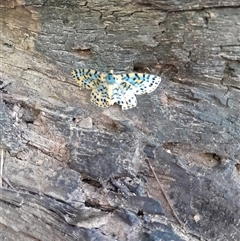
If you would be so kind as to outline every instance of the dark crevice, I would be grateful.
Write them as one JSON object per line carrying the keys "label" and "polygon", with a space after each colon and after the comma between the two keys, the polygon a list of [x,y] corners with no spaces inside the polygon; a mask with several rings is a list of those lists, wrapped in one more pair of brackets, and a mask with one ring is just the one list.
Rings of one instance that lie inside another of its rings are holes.
{"label": "dark crevice", "polygon": [[90,200],[86,201],[84,202],[86,203],[84,203],[86,207],[92,207],[98,209],[100,209],[101,206],[97,203]]}
{"label": "dark crevice", "polygon": [[91,48],[87,48],[85,49],[73,49],[73,52],[77,54],[82,57],[88,58],[92,55],[92,51]]}
{"label": "dark crevice", "polygon": [[182,9],[168,10],[169,13],[182,12],[194,12],[208,10],[222,9],[231,8],[235,9],[236,7],[236,9],[240,7],[240,5],[232,6],[225,5],[223,6],[210,6],[212,7],[205,6],[201,6],[198,8],[186,9]]}
{"label": "dark crevice", "polygon": [[240,90],[240,87],[235,86],[231,85],[228,86],[234,89]]}
{"label": "dark crevice", "polygon": [[105,206],[101,205],[95,201],[90,200],[86,200],[85,202],[85,206],[88,207],[90,207],[98,209],[102,211],[108,212],[112,212],[117,209],[117,207]]}
{"label": "dark crevice", "polygon": [[237,163],[235,166],[238,172],[240,172],[240,163]]}
{"label": "dark crevice", "polygon": [[[240,6],[240,5],[232,6],[231,4],[230,6],[228,5],[218,6],[220,5],[212,6],[200,6],[195,8],[193,7],[189,9],[184,9],[186,8],[181,9],[173,8],[175,7],[165,4],[157,4],[153,2],[149,3],[148,1],[138,0],[133,0],[132,2],[138,5],[143,7],[147,7],[156,10],[160,10],[164,12],[164,11],[169,13],[184,12],[192,12],[201,11],[209,9],[218,9],[235,8],[239,8]],[[169,9],[170,7],[174,9]]]}
{"label": "dark crevice", "polygon": [[11,44],[7,43],[3,43],[3,45],[9,48],[12,48],[14,46]]}
{"label": "dark crevice", "polygon": [[143,216],[144,214],[142,210],[139,210],[137,214],[139,216]]}
{"label": "dark crevice", "polygon": [[141,72],[145,72],[146,71],[146,67],[140,66],[141,65],[137,65],[133,67],[133,71],[141,73]]}
{"label": "dark crevice", "polygon": [[90,185],[98,188],[102,188],[102,184],[99,182],[98,181],[87,178],[83,178],[85,179],[82,179],[82,182],[90,184]]}
{"label": "dark crevice", "polygon": [[214,160],[218,162],[220,162],[222,158],[218,155],[215,153],[204,153],[204,154],[209,161]]}

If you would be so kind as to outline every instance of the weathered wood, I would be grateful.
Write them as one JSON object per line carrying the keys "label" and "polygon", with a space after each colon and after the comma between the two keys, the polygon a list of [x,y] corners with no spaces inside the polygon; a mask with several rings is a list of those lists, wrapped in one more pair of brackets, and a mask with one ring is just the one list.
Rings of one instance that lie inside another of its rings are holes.
{"label": "weathered wood", "polygon": [[[240,192],[240,113],[240,10],[239,1],[157,1],[136,1],[83,1],[71,0],[61,1],[24,0],[18,1],[0,1],[1,36],[0,41],[1,67],[0,94],[0,149],[4,152],[0,201],[0,227],[3,240],[103,240],[239,240]],[[162,84],[151,94],[137,97],[139,107],[122,112],[118,105],[103,109],[90,105],[89,90],[80,90],[72,80],[70,74],[72,68],[89,68],[105,71],[112,69],[119,73],[127,71],[148,71],[163,76]],[[169,204],[165,199],[155,175],[169,198]],[[169,205],[171,205],[179,220],[174,215]]]}

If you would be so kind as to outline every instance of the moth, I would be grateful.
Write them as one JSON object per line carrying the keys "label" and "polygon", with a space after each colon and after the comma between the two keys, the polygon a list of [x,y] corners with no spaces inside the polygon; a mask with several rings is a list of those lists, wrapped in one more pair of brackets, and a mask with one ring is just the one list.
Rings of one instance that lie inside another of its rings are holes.
{"label": "moth", "polygon": [[76,69],[72,70],[72,74],[73,78],[79,86],[87,89],[91,89],[91,102],[100,107],[107,107],[112,105],[115,103],[121,105],[123,111],[137,106],[137,102],[136,95],[139,95],[153,92],[161,82],[161,78],[158,76],[149,74],[141,73],[115,74],[111,71],[107,73],[98,72],[98,71],[90,69]]}

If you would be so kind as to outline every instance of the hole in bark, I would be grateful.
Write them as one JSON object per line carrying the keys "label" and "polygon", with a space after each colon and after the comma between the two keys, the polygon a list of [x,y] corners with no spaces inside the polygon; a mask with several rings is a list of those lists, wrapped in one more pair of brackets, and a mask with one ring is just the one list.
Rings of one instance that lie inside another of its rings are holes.
{"label": "hole in bark", "polygon": [[100,208],[100,205],[89,200],[88,200],[86,201],[85,202],[85,206],[88,207]]}
{"label": "hole in bark", "polygon": [[31,108],[30,108],[26,106],[27,107],[23,107],[21,108],[22,116],[22,120],[26,122],[25,123],[29,124],[33,124],[35,120],[36,120],[40,113],[40,110],[35,109]]}
{"label": "hole in bark", "polygon": [[69,22],[68,18],[63,18],[63,23],[64,25],[69,23]]}
{"label": "hole in bark", "polygon": [[12,44],[4,43],[3,44],[3,45],[9,48],[12,48]]}
{"label": "hole in bark", "polygon": [[83,182],[87,183],[95,187],[100,188],[102,187],[102,184],[99,182],[91,179],[85,178],[81,180],[83,181],[81,182]]}
{"label": "hole in bark", "polygon": [[143,211],[139,210],[137,214],[139,216],[143,216]]}
{"label": "hole in bark", "polygon": [[91,56],[92,54],[92,50],[89,48],[85,48],[87,49],[74,49],[73,52],[74,52],[82,57],[85,57],[86,58]]}
{"label": "hole in bark", "polygon": [[238,172],[240,172],[240,163],[238,163],[235,165]]}
{"label": "hole in bark", "polygon": [[209,21],[209,18],[207,17],[203,17],[203,22],[204,20],[205,25],[208,25]]}
{"label": "hole in bark", "polygon": [[90,200],[86,200],[85,202],[85,206],[88,207],[97,208],[95,209],[100,209],[102,211],[113,212],[116,208],[110,206],[102,205],[101,205],[95,201]]}
{"label": "hole in bark", "polygon": [[133,3],[135,3],[141,6],[146,7],[152,7],[152,4],[146,1],[135,1],[133,0]]}
{"label": "hole in bark", "polygon": [[140,64],[136,64],[136,66],[135,64],[133,68],[134,72],[143,73],[148,73],[149,72],[149,68],[146,66],[144,66]]}
{"label": "hole in bark", "polygon": [[208,160],[208,161],[212,161],[219,162],[221,161],[221,157],[214,153],[204,153]]}

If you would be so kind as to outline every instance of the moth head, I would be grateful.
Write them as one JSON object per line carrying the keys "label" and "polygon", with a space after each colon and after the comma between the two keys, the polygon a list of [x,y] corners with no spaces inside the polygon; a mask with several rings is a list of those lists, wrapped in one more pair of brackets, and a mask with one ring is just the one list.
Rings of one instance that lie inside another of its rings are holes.
{"label": "moth head", "polygon": [[107,83],[110,84],[114,84],[116,81],[116,79],[114,75],[113,76],[113,71],[112,70],[107,74],[106,79]]}

